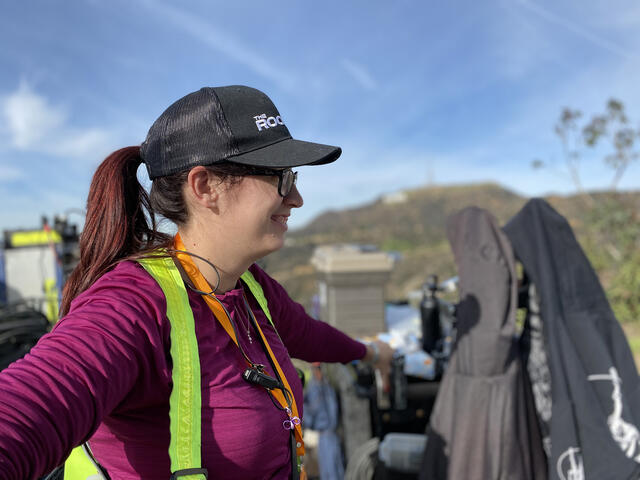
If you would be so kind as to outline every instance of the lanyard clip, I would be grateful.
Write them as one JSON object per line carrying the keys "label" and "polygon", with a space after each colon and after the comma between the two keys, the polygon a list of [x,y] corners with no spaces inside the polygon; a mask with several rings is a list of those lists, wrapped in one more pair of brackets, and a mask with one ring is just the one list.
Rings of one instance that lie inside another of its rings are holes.
{"label": "lanyard clip", "polygon": [[301,424],[301,419],[297,416],[293,416],[291,409],[288,407],[286,407],[285,410],[289,418],[289,419],[283,421],[283,426],[285,430],[292,430],[297,426]]}

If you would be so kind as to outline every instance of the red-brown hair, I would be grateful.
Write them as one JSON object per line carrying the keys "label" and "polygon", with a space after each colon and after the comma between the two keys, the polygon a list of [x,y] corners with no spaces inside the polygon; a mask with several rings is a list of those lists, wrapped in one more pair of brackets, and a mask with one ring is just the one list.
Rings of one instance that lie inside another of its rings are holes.
{"label": "red-brown hair", "polygon": [[142,161],[139,146],[121,148],[108,156],[97,169],[93,177],[88,195],[85,224],[79,241],[80,261],[65,284],[62,297],[61,314],[65,315],[69,310],[71,300],[88,288],[102,275],[111,269],[121,260],[135,256],[162,245],[166,245],[171,241],[171,237],[156,230],[157,222],[153,211],[150,207],[149,196],[137,179],[137,170]]}
{"label": "red-brown hair", "polygon": [[[174,174],[157,178],[153,182],[149,195],[138,181],[137,171],[142,161],[139,146],[121,148],[108,156],[100,165],[93,176],[88,195],[85,224],[79,243],[80,260],[64,286],[60,311],[62,316],[68,313],[72,300],[88,288],[101,276],[123,260],[141,258],[159,247],[170,247],[173,239],[170,235],[157,231],[156,213],[179,226],[187,222],[188,213],[183,194],[183,188],[189,173],[188,169]],[[205,167],[222,182],[235,183],[243,176],[249,174],[250,168],[245,165],[223,162]]]}

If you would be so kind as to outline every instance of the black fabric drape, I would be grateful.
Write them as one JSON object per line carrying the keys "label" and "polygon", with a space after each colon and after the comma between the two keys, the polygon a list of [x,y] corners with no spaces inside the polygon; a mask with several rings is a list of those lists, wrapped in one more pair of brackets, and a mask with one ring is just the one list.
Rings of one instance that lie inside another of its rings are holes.
{"label": "black fabric drape", "polygon": [[640,474],[640,384],[634,361],[624,334],[611,309],[597,277],[566,220],[541,199],[533,199],[503,228],[537,293],[548,369],[551,380],[550,391],[541,392],[546,396],[551,395],[551,416],[543,421],[549,433],[549,478],[555,480],[614,480],[637,479]]}

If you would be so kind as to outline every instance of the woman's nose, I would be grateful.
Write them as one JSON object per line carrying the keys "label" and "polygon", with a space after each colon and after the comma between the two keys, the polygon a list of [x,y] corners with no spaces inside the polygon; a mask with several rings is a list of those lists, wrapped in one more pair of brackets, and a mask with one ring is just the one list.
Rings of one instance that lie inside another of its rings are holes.
{"label": "woman's nose", "polygon": [[292,208],[300,208],[303,204],[303,199],[295,184],[289,193],[284,199],[285,203]]}

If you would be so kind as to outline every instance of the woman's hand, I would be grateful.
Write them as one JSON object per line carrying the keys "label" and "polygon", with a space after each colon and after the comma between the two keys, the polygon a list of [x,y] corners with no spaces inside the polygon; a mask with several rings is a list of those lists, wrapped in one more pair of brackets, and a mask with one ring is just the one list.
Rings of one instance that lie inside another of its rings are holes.
{"label": "woman's hand", "polygon": [[362,360],[365,362],[369,363],[377,370],[379,370],[383,383],[383,390],[387,393],[390,389],[390,377],[391,363],[394,351],[387,343],[379,340],[376,340],[367,344],[367,351]]}

